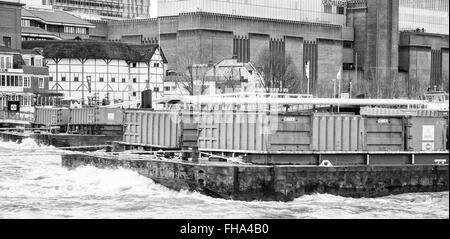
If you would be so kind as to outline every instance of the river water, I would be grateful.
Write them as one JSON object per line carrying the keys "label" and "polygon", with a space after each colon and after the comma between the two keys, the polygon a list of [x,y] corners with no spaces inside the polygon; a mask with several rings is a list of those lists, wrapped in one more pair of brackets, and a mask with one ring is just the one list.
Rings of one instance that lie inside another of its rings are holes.
{"label": "river water", "polygon": [[301,197],[291,202],[244,202],[210,198],[195,192],[182,191],[177,192],[156,184],[151,180],[132,171],[123,169],[113,170],[98,169],[93,167],[82,167],[71,171],[61,167],[61,151],[52,147],[38,146],[31,140],[26,140],[21,144],[0,141],[0,218],[172,218],[176,219],[209,218],[225,219],[232,218],[281,218],[285,219],[296,218],[449,218],[449,192],[406,194],[373,199],[357,199],[328,195],[310,195]]}

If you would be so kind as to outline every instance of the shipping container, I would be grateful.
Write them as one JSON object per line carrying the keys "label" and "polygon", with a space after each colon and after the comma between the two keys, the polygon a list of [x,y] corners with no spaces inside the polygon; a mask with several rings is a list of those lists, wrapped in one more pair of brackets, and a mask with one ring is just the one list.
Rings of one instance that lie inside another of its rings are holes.
{"label": "shipping container", "polygon": [[34,124],[38,125],[57,126],[67,125],[69,122],[69,109],[67,108],[52,108],[36,107],[35,110]]}
{"label": "shipping container", "polygon": [[165,148],[180,148],[180,142],[181,130],[180,117],[177,112],[153,111],[131,110],[127,110],[125,113],[125,131],[123,139],[125,143],[134,145],[149,146]]}
{"label": "shipping container", "polygon": [[310,150],[311,132],[311,115],[292,115],[280,114],[278,117],[278,122],[276,127],[276,131],[269,135],[270,151],[306,151]]}
{"label": "shipping container", "polygon": [[402,117],[384,116],[386,117],[378,116],[367,116],[365,120],[366,124],[365,123],[366,136],[365,138],[366,150],[371,151],[404,151],[405,149],[404,118]]}
{"label": "shipping container", "polygon": [[122,108],[113,108],[91,107],[85,108],[76,108],[70,110],[70,119],[69,123],[73,125],[123,125],[124,119],[124,113]]}
{"label": "shipping container", "polygon": [[447,139],[448,127],[447,120],[442,117],[412,117],[406,119],[407,123],[407,149],[410,151],[445,151],[447,148]]}
{"label": "shipping container", "polygon": [[262,112],[248,112],[216,111],[209,113],[203,112],[199,119],[199,148],[206,150],[245,151],[282,151],[305,150],[309,149],[310,120],[310,116],[298,115],[277,114]]}
{"label": "shipping container", "polygon": [[365,150],[365,119],[361,116],[347,115],[316,114],[312,116],[312,129],[311,150],[316,151],[360,151]]}

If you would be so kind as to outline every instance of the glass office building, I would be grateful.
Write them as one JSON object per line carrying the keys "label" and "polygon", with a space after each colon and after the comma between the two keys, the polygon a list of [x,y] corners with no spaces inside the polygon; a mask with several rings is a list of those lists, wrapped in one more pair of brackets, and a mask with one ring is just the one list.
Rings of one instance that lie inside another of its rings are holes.
{"label": "glass office building", "polygon": [[449,34],[449,0],[400,0],[399,19],[399,26],[400,30],[414,30],[419,29],[422,31],[429,33]]}
{"label": "glass office building", "polygon": [[56,9],[87,14],[97,15],[110,17],[127,18],[145,17],[149,17],[150,13],[150,0],[20,0],[21,2],[26,4],[29,7],[41,7],[50,6]]}
{"label": "glass office building", "polygon": [[198,12],[204,12],[224,14],[263,18],[323,23],[345,25],[346,21],[345,13],[346,14],[345,1],[313,0],[225,0],[158,0],[158,16],[175,16],[181,13]]}

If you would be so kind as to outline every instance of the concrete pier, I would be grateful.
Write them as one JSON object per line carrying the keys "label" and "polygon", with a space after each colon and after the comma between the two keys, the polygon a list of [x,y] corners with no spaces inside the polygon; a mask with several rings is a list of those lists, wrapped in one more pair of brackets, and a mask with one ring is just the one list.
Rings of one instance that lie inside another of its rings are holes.
{"label": "concrete pier", "polygon": [[149,178],[158,183],[175,190],[194,190],[210,196],[228,199],[248,201],[256,200],[267,201],[290,201],[303,195],[318,193],[324,193],[349,197],[377,197],[403,193],[445,191],[449,190],[449,176],[448,155],[446,164],[440,165],[433,164],[411,165],[358,165],[326,167],[321,166],[291,165],[248,165],[203,161],[196,163],[173,160],[160,160],[149,157],[136,159],[120,159],[115,155],[101,156],[86,154],[62,155],[62,166],[73,169],[80,166],[91,165],[102,168],[116,168],[121,167],[133,170],[144,176]]}

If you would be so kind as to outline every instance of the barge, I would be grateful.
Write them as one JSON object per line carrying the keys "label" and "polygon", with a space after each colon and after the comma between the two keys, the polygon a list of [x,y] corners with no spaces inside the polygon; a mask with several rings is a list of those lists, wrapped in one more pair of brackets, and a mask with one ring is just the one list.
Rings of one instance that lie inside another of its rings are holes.
{"label": "barge", "polygon": [[0,135],[3,140],[19,142],[26,138],[32,138],[39,144],[54,146],[60,148],[92,148],[112,145],[113,141],[121,140],[123,136],[123,114],[124,110],[121,108],[95,107],[78,108],[36,107],[34,113],[34,117],[27,122],[24,122],[20,125],[14,122],[4,121],[0,130]]}
{"label": "barge", "polygon": [[[315,99],[304,97],[273,97],[265,95],[258,97],[234,97],[194,97],[177,100],[171,99],[161,103],[178,102],[170,111],[125,110],[123,140],[114,142],[113,153],[102,155],[91,153],[64,155],[61,162],[64,167],[73,168],[85,165],[107,168],[123,167],[131,169],[169,188],[195,190],[211,196],[237,200],[266,200],[289,201],[306,194],[323,193],[353,197],[375,197],[401,193],[439,191],[449,190],[448,151],[448,111],[427,109],[424,101],[397,100]],[[202,106],[195,110],[191,109],[194,104]]]}

